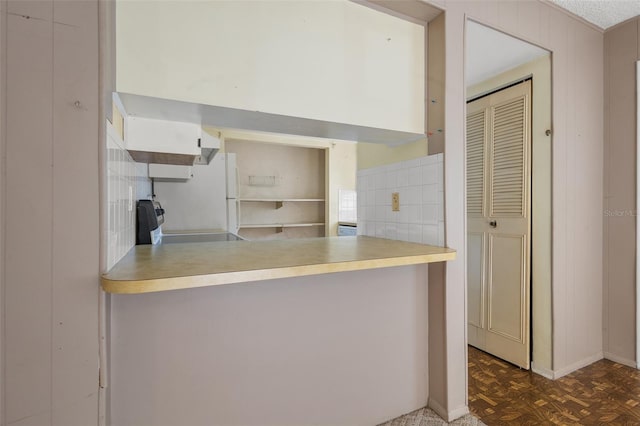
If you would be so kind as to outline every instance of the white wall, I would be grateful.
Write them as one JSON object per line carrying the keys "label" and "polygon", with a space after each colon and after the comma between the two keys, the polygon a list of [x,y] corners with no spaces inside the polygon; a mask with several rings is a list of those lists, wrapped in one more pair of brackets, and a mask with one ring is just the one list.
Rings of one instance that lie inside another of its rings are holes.
{"label": "white wall", "polygon": [[209,165],[198,165],[192,167],[193,177],[185,182],[155,181],[154,187],[156,198],[165,210],[165,222],[162,226],[163,231],[223,230],[227,229],[226,204],[226,175],[225,158],[223,153],[215,156]]}
{"label": "white wall", "polygon": [[428,398],[427,344],[427,265],[418,265],[284,279],[137,295],[112,295],[112,347],[111,352],[112,422],[113,426],[270,425],[374,425],[424,406]]}
{"label": "white wall", "polygon": [[424,27],[398,19],[345,0],[327,2],[199,1],[146,2],[119,0],[117,4],[117,91],[219,106],[419,133],[424,133]]}
{"label": "white wall", "polygon": [[1,74],[6,81],[5,106],[3,110],[2,169],[6,174],[2,180],[4,209],[1,236],[5,250],[2,285],[4,341],[2,347],[2,384],[4,391],[0,423],[18,426],[33,425],[89,425],[98,423],[98,310],[100,227],[98,155],[99,135],[97,2],[3,2],[3,33],[6,43]]}
{"label": "white wall", "polygon": [[464,18],[469,17],[551,50],[553,57],[553,184],[553,236],[553,369],[556,374],[562,375],[602,357],[602,276],[603,84],[603,34],[546,3],[535,1],[508,2],[492,1],[433,1],[445,9],[446,70],[445,167],[445,214],[447,245],[459,249],[457,260],[446,263],[446,285],[430,281],[430,305],[444,306],[439,317],[430,316],[430,322],[436,320],[445,325],[446,341],[441,349],[430,344],[431,357],[447,360],[440,383],[430,387],[432,398],[454,416],[466,409],[466,317],[460,305],[465,299],[465,248],[464,143],[465,114],[464,67]]}

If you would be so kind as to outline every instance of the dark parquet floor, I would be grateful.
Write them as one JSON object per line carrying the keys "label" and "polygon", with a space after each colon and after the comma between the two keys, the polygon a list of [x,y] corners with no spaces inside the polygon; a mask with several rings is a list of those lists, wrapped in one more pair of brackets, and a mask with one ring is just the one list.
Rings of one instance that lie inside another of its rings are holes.
{"label": "dark parquet floor", "polygon": [[608,360],[601,360],[557,380],[550,380],[526,370],[521,369],[469,346],[468,360],[469,374],[469,410],[489,426],[514,425],[640,425],[640,371]]}

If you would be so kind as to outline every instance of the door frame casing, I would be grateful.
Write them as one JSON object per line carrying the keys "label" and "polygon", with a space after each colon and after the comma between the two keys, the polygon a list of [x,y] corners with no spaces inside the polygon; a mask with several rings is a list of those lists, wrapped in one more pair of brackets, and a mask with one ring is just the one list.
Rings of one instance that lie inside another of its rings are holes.
{"label": "door frame casing", "polygon": [[637,166],[640,165],[640,61],[636,61],[636,100],[637,104],[636,113],[636,263],[636,299],[635,303],[636,317],[636,368],[640,369],[640,232],[637,231],[640,229],[640,215],[637,213],[640,212],[640,168]]}
{"label": "door frame casing", "polygon": [[[532,239],[531,324],[532,328],[531,339],[532,350],[531,370],[547,378],[554,379],[553,359],[552,288],[551,264],[552,252],[551,230],[552,226],[552,152],[553,134],[546,135],[547,130],[552,131],[552,93],[551,80],[554,54],[543,46],[537,46],[549,51],[549,55],[540,58],[487,80],[466,90],[466,99],[471,99],[482,93],[514,83],[529,76],[533,76],[532,107],[532,205],[534,209],[532,213]],[[504,33],[489,24],[467,15],[465,21],[472,21]],[[506,33],[510,37],[522,40],[510,34]],[[526,44],[535,44],[528,41],[523,40]],[[465,289],[467,284],[465,272]]]}

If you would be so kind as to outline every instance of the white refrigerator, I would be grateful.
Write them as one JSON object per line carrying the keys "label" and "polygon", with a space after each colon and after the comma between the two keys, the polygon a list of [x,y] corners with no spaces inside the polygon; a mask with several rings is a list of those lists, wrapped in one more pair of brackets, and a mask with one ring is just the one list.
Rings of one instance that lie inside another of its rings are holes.
{"label": "white refrigerator", "polygon": [[237,158],[235,153],[225,153],[226,173],[226,201],[227,223],[227,231],[237,234],[239,230],[240,220],[239,184],[238,179]]}

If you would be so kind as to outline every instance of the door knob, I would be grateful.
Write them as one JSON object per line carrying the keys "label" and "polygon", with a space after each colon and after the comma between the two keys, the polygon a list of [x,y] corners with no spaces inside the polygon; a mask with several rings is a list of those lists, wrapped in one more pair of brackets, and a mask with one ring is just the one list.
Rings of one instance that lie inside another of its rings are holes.
{"label": "door knob", "polygon": [[497,221],[493,220],[489,222],[489,224],[492,228],[496,228],[497,226]]}

